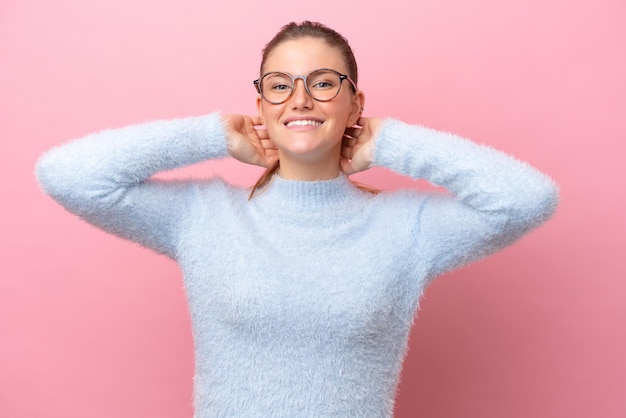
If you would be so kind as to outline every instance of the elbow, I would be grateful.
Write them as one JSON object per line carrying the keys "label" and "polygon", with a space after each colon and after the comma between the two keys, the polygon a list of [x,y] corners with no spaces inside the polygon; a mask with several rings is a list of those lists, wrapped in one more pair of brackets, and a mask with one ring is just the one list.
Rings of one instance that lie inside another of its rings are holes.
{"label": "elbow", "polygon": [[41,189],[58,203],[70,210],[75,207],[80,207],[85,206],[85,201],[90,200],[85,184],[88,180],[84,169],[80,162],[70,156],[67,156],[62,147],[57,147],[49,151],[40,157],[35,166],[35,177]]}
{"label": "elbow", "polygon": [[556,183],[552,179],[548,177],[540,192],[538,192],[537,207],[538,216],[540,219],[540,223],[545,222],[553,216],[558,206],[560,198],[560,191]]}
{"label": "elbow", "polygon": [[56,150],[54,149],[42,155],[35,164],[35,178],[40,187],[45,193],[54,198],[55,198],[60,194],[61,184],[62,182],[59,175],[60,169],[55,161],[56,159],[54,155]]}
{"label": "elbow", "polygon": [[526,197],[521,204],[519,216],[524,229],[530,230],[539,226],[551,218],[555,213],[559,204],[560,196],[560,192],[556,183],[550,178],[546,176],[541,181],[534,183],[534,187],[530,188],[524,192]]}

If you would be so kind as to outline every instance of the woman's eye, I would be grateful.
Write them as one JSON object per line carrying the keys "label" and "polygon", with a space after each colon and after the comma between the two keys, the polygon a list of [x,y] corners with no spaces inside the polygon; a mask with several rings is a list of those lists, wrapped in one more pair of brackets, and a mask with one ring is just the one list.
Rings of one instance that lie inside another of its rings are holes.
{"label": "woman's eye", "polygon": [[272,86],[272,90],[277,91],[285,91],[290,89],[290,86],[286,84],[276,84]]}
{"label": "woman's eye", "polygon": [[333,87],[333,83],[329,81],[318,81],[311,87],[318,89],[326,89],[331,88]]}

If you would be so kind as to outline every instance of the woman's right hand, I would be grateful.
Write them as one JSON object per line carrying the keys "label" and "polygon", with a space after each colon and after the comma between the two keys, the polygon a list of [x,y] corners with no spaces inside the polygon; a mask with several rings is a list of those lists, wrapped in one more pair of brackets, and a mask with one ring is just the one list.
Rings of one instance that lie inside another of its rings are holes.
{"label": "woman's right hand", "polygon": [[265,128],[258,128],[264,125],[261,118],[235,114],[223,115],[223,120],[226,127],[226,132],[228,144],[228,149],[232,157],[244,163],[266,167],[271,167],[278,159],[278,153]]}

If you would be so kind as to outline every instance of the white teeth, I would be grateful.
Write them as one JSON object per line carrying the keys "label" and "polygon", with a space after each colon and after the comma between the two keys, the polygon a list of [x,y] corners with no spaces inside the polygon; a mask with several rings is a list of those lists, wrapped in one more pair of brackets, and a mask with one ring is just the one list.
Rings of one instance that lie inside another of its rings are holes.
{"label": "white teeth", "polygon": [[314,120],[294,120],[289,122],[285,125],[288,127],[295,126],[314,126],[319,125],[322,123],[321,122]]}

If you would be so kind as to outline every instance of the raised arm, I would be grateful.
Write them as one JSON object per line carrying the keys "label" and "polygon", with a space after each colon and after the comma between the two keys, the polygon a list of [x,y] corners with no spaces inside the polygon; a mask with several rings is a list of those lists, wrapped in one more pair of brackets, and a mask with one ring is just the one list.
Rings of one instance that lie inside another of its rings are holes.
{"label": "raised arm", "polygon": [[364,119],[359,122],[364,128],[354,131],[354,137],[349,144],[352,149],[344,151],[344,157],[354,157],[352,164],[384,166],[396,172],[416,179],[423,178],[436,185],[445,187],[452,194],[432,194],[417,211],[417,219],[415,232],[418,255],[424,260],[431,278],[444,272],[494,252],[513,242],[548,219],[553,214],[558,202],[558,189],[551,179],[529,165],[492,148],[478,144],[455,135],[401,122],[396,120],[368,120]]}
{"label": "raised arm", "polygon": [[[243,161],[258,164],[270,163],[271,157],[265,156],[254,126],[258,124],[250,117],[231,115],[222,118],[217,113],[206,116],[153,122],[95,133],[53,149],[43,155],[37,163],[36,174],[42,188],[60,204],[87,221],[110,232],[154,249],[175,258],[178,224],[190,200],[194,196],[192,183],[183,184],[149,179],[154,173],[229,155],[229,150]],[[258,140],[255,144],[250,138]]]}

